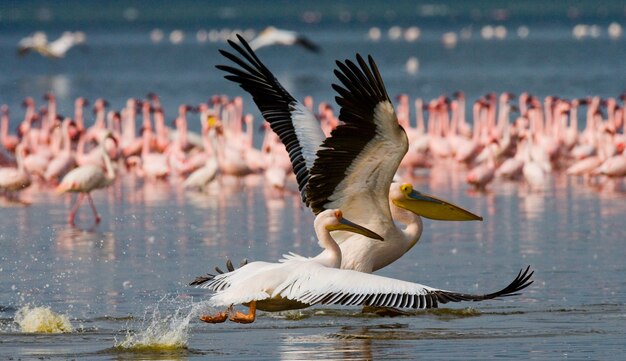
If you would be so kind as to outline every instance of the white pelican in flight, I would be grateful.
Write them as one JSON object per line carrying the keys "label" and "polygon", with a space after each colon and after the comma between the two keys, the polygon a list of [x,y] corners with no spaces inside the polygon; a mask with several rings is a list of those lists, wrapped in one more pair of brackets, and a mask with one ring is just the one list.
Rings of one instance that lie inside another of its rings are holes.
{"label": "white pelican in flight", "polygon": [[292,45],[299,45],[313,52],[319,52],[320,48],[319,46],[297,32],[288,30],[278,29],[272,26],[269,26],[250,42],[250,46],[253,50],[257,50],[262,47],[277,45],[291,46]]}
{"label": "white pelican in flight", "polygon": [[18,55],[24,55],[31,51],[35,51],[46,57],[53,58],[60,58],[64,57],[68,50],[74,46],[85,43],[86,39],[85,33],[81,32],[72,32],[66,31],[57,39],[51,42],[47,41],[46,33],[41,32],[37,32],[32,35],[21,40],[18,45]]}
{"label": "white pelican in flight", "polygon": [[[365,228],[346,220],[340,210],[328,209],[318,214],[313,225],[320,245],[325,250],[314,258],[295,257],[291,256],[277,263],[259,262],[248,263],[237,269],[233,268],[231,262],[227,263],[229,273],[201,276],[189,284],[209,289],[215,292],[208,301],[210,306],[227,306],[227,310],[214,315],[204,315],[199,318],[208,323],[223,323],[227,318],[237,323],[249,323],[254,322],[257,309],[272,312],[295,309],[305,308],[315,304],[331,304],[422,309],[438,307],[439,303],[467,301],[479,301],[515,295],[521,290],[532,284],[531,278],[534,273],[528,268],[519,272],[515,280],[502,290],[484,295],[475,295],[448,291],[386,277],[350,270],[340,269],[342,254],[340,247],[330,235],[330,231],[341,229],[365,235],[381,243],[386,243],[378,235]],[[236,303],[249,307],[249,313],[234,312],[233,307]]]}
{"label": "white pelican in flight", "polygon": [[[218,65],[217,69],[230,73],[224,77],[238,84],[251,94],[255,103],[287,149],[304,203],[317,215],[325,209],[341,209],[347,217],[381,235],[386,242],[380,242],[350,233],[343,233],[336,236],[343,254],[341,268],[370,273],[384,267],[398,259],[416,244],[422,234],[422,224],[419,215],[437,220],[483,220],[479,216],[442,200],[414,191],[410,184],[391,183],[402,159],[408,150],[408,139],[404,130],[399,124],[394,109],[373,59],[369,57],[369,66],[361,56],[357,55],[358,65],[349,60],[338,62],[335,74],[343,85],[332,84],[339,95],[336,100],[341,107],[339,119],[343,122],[326,138],[317,119],[308,109],[287,92],[242,37],[238,36],[241,46],[232,41],[228,42],[241,56],[220,49],[221,54],[239,66]],[[393,220],[402,222],[404,226],[397,225]]]}

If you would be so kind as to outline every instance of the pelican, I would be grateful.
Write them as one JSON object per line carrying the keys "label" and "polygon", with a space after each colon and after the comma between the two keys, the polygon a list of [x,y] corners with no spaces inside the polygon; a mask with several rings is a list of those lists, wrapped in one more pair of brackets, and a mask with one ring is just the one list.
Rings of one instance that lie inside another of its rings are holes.
{"label": "pelican", "polygon": [[[272,312],[304,308],[316,304],[331,304],[422,309],[438,307],[439,303],[467,301],[479,301],[501,297],[511,296],[532,284],[531,278],[533,274],[529,267],[521,271],[512,283],[500,291],[483,295],[474,295],[448,291],[386,277],[349,270],[341,269],[342,250],[329,233],[334,230],[343,230],[364,235],[381,243],[386,243],[380,236],[363,227],[346,220],[340,210],[328,209],[319,213],[313,223],[320,246],[325,250],[314,258],[291,256],[277,263],[259,262],[248,263],[237,269],[233,269],[231,264],[226,264],[230,272],[216,275],[201,276],[189,284],[209,289],[215,292],[207,302],[212,306],[226,306],[228,310],[212,315],[202,315],[200,319],[209,323],[223,323],[228,317],[232,322],[245,323],[254,322],[257,309]],[[232,310],[237,303],[249,307],[248,314]]]}
{"label": "pelican", "polygon": [[86,39],[85,33],[81,32],[72,32],[66,31],[57,39],[51,42],[48,42],[45,33],[37,32],[32,35],[21,40],[18,45],[18,55],[26,55],[31,50],[35,51],[46,57],[53,58],[60,58],[64,57],[68,50],[74,46],[85,43]]}
{"label": "pelican", "polygon": [[283,46],[299,45],[313,52],[319,52],[320,50],[319,46],[297,32],[288,30],[278,29],[272,26],[269,26],[250,42],[250,46],[253,50],[257,50],[262,47],[276,45],[285,45]]}
{"label": "pelican", "polygon": [[[288,151],[303,201],[316,215],[326,209],[341,209],[347,217],[381,235],[386,242],[380,242],[350,233],[337,234],[336,238],[343,254],[341,268],[370,273],[384,267],[398,259],[416,244],[422,233],[421,216],[441,220],[482,220],[482,218],[448,202],[414,191],[410,184],[391,183],[394,175],[408,148],[408,139],[404,130],[399,124],[391,102],[372,56],[368,58],[369,66],[361,56],[357,55],[358,65],[349,60],[338,62],[335,74],[344,86],[332,84],[339,95],[336,100],[341,107],[339,119],[343,122],[326,138],[315,116],[303,105],[287,92],[242,37],[238,36],[241,45],[229,40],[230,45],[240,56],[221,49],[221,54],[239,67],[218,64],[217,68],[228,73],[225,78],[238,84],[250,94],[263,115]],[[400,221],[404,226],[395,224],[394,220]],[[390,199],[390,189],[394,194]]]}

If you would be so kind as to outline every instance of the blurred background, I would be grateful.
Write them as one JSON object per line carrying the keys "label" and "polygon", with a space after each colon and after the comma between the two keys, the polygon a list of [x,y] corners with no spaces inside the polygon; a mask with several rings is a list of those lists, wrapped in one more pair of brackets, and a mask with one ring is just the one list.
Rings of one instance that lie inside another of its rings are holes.
{"label": "blurred background", "polygon": [[[300,99],[311,94],[316,101],[332,101],[334,93],[329,85],[336,80],[332,72],[335,59],[352,58],[356,52],[374,55],[391,96],[403,93],[428,99],[462,90],[471,101],[489,92],[528,91],[540,97],[552,95],[568,98],[593,95],[618,96],[626,87],[626,46],[622,27],[626,14],[626,5],[621,1],[453,1],[419,2],[412,1],[374,2],[320,0],[315,2],[185,1],[71,1],[57,2],[33,0],[29,1],[4,1],[0,4],[0,101],[17,110],[25,96],[38,97],[50,91],[57,95],[61,114],[73,112],[73,100],[80,95],[92,100],[98,97],[106,98],[115,110],[121,108],[129,97],[144,97],[149,91],[160,95],[167,119],[175,119],[178,104],[201,102],[216,94],[240,95],[244,93],[225,80],[214,66],[225,61],[216,50],[227,47],[225,41],[238,31],[250,39],[268,26],[297,31],[321,47],[321,52],[315,53],[299,47],[276,47],[259,49],[258,54],[290,92]],[[84,32],[85,42],[68,50],[63,58],[50,59],[33,52],[18,56],[18,42],[38,31],[44,32],[50,42],[66,31]],[[260,116],[247,100],[245,110]],[[199,130],[199,123],[191,122],[190,129]]]}

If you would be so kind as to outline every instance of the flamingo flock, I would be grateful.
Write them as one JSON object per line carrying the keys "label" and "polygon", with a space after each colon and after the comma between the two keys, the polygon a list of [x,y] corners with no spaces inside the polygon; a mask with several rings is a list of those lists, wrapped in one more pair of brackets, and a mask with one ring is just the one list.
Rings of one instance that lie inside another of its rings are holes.
{"label": "flamingo flock", "polygon": [[[89,199],[96,223],[101,221],[89,192],[107,187],[118,177],[133,173],[149,181],[180,181],[185,189],[202,191],[212,184],[219,184],[224,177],[243,177],[250,174],[262,174],[270,188],[283,190],[293,178],[289,156],[277,135],[262,121],[255,123],[254,115],[244,113],[243,98],[217,95],[198,105],[179,105],[177,117],[170,123],[166,121],[162,104],[157,94],[148,94],[144,99],[130,98],[122,109],[112,109],[105,99],[93,100],[93,119],[88,114],[89,101],[81,97],[74,101],[74,114],[58,115],[56,96],[47,93],[39,110],[32,97],[23,100],[23,115],[17,117],[5,104],[0,107],[0,193],[9,200],[19,202],[19,192],[35,182],[59,193],[79,193],[67,220],[72,224],[80,203],[85,196]],[[502,181],[515,181],[532,191],[540,192],[547,187],[551,172],[564,172],[591,185],[620,190],[626,173],[626,126],[625,94],[605,99],[594,97],[568,100],[549,95],[542,100],[531,94],[492,93],[484,95],[471,104],[471,121],[466,114],[467,103],[463,93],[457,92],[451,97],[442,96],[428,101],[402,94],[396,97],[394,107],[409,139],[409,150],[402,162],[398,177],[409,176],[418,168],[430,168],[433,164],[465,168],[467,186],[482,192]],[[306,97],[302,102],[316,117],[327,136],[339,123],[338,117],[327,103],[322,102],[315,106],[312,97]],[[189,121],[200,122],[200,133],[189,130]],[[255,148],[254,133],[262,131],[262,144]]]}

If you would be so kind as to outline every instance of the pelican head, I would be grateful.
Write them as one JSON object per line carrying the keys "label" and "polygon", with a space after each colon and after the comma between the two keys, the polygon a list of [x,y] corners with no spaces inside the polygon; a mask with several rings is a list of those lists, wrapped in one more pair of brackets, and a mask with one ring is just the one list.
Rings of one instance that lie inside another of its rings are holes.
{"label": "pelican head", "polygon": [[328,220],[324,222],[326,223],[325,228],[329,231],[336,231],[338,230],[351,232],[363,235],[369,238],[375,239],[383,241],[382,237],[376,233],[364,227],[354,223],[344,218],[342,211],[338,210],[327,210],[328,214]]}
{"label": "pelican head", "polygon": [[480,216],[453,204],[435,197],[421,193],[413,189],[412,185],[408,183],[401,184],[399,183],[392,183],[390,190],[390,198],[395,206],[408,210],[420,216],[435,220],[450,221],[459,221],[484,220]]}

